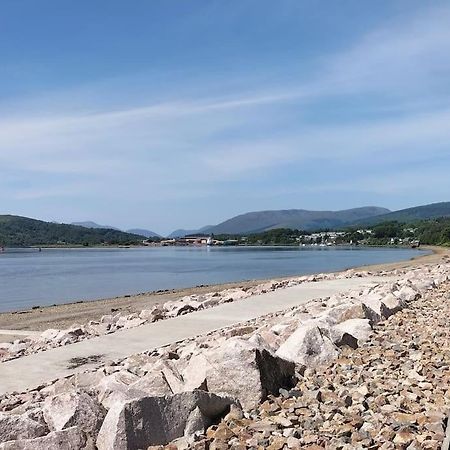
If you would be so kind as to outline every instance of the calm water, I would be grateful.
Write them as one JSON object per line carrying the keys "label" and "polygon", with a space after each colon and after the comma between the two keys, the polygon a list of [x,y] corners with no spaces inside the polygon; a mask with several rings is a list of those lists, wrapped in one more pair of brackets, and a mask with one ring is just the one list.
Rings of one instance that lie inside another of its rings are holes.
{"label": "calm water", "polygon": [[35,250],[8,251],[0,254],[0,311],[16,310],[77,300],[89,300],[155,290],[195,286],[201,284],[213,284],[234,281],[333,271],[368,264],[405,260],[424,252],[410,249],[364,248],[314,248],[280,247],[229,247],[225,248],[159,247],[153,248],[123,249],[44,249],[40,253]]}

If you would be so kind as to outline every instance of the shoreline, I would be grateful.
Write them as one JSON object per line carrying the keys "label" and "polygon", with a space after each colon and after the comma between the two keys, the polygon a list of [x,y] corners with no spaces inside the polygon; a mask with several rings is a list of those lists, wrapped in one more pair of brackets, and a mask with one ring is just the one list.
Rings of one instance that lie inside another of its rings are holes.
{"label": "shoreline", "polygon": [[[112,312],[119,312],[123,314],[129,314],[153,307],[158,304],[188,295],[199,294],[238,287],[252,287],[271,280],[280,280],[292,278],[296,276],[286,276],[242,281],[219,284],[207,285],[163,291],[150,292],[134,295],[127,295],[110,298],[82,301],[42,307],[20,311],[0,313],[0,330],[21,330],[42,331],[51,328],[61,329],[69,327],[75,323],[82,325]],[[349,270],[364,270],[376,272],[400,269],[421,265],[435,264],[439,262],[445,257],[450,257],[450,249],[444,247],[424,246],[423,249],[432,251],[432,253],[414,257],[410,259],[391,263],[385,263],[348,268],[334,273],[339,273]],[[0,331],[0,341],[10,341],[16,339],[14,335],[2,335]],[[333,271],[321,273],[333,273]]]}

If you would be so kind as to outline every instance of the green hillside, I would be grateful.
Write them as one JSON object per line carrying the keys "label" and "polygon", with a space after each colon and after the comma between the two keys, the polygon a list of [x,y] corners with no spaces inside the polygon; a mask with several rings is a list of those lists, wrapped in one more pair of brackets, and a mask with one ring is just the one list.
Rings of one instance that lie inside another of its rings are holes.
{"label": "green hillside", "polygon": [[355,225],[359,224],[366,225],[374,225],[378,223],[394,221],[405,223],[412,223],[421,220],[434,219],[442,217],[450,217],[450,202],[441,202],[415,207],[409,208],[388,213],[369,218],[359,220],[354,222]]}
{"label": "green hillside", "polygon": [[209,228],[204,232],[218,234],[232,234],[255,233],[281,228],[290,229],[314,230],[328,228],[338,228],[355,221],[373,217],[379,215],[384,215],[390,211],[386,208],[374,207],[371,206],[339,211],[314,211],[294,209],[288,210],[278,210],[260,211],[252,212],[233,217],[215,226]]}
{"label": "green hillside", "polygon": [[117,230],[100,228],[96,229],[82,227],[73,225],[52,223],[19,216],[5,215],[0,215],[0,246],[15,247],[57,245],[115,245],[138,244],[145,238],[139,235],[122,232]]}

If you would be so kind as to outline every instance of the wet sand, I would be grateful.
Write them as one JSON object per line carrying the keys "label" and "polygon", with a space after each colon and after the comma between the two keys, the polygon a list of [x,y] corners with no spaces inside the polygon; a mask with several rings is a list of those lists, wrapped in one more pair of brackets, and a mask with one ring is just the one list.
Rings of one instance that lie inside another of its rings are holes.
{"label": "wet sand", "polygon": [[[61,329],[69,327],[73,324],[84,324],[92,320],[97,320],[103,315],[118,311],[128,314],[150,308],[157,304],[176,299],[186,295],[199,294],[236,287],[251,287],[262,283],[268,280],[252,280],[215,285],[201,286],[161,292],[151,292],[142,294],[81,302],[77,302],[33,309],[10,313],[0,313],[0,338],[0,342],[12,341],[20,336],[2,334],[1,330],[30,330],[41,331],[51,328]],[[422,247],[423,249],[432,250],[432,254],[416,257],[410,260],[383,264],[365,266],[354,269],[369,270],[375,272],[386,270],[402,269],[414,266],[440,263],[443,258],[450,258],[450,249],[441,247]],[[277,279],[285,279],[290,277],[280,277]]]}

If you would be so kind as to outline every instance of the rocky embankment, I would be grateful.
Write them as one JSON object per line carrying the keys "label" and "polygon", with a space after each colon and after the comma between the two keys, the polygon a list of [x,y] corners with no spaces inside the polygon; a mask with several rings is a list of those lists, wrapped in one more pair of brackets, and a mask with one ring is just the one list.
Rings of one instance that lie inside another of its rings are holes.
{"label": "rocky embankment", "polygon": [[366,289],[312,301],[307,304],[155,350],[129,357],[93,371],[82,372],[23,393],[11,393],[0,397],[0,449],[145,449],[167,445],[171,448],[225,449],[268,448],[275,450],[284,448],[337,449],[365,448],[404,449],[439,448],[444,438],[450,402],[449,382],[450,378],[449,279],[450,263],[396,273],[395,278]]}
{"label": "rocky embankment", "polygon": [[128,329],[210,308],[226,303],[243,300],[250,297],[314,281],[367,276],[367,272],[351,270],[341,273],[320,274],[309,276],[293,277],[279,281],[273,280],[248,288],[243,287],[210,292],[202,295],[195,294],[184,296],[176,300],[157,305],[150,309],[142,309],[139,313],[127,314],[118,313],[105,315],[98,320],[90,320],[87,325],[74,325],[66,329],[48,329],[39,334],[18,339],[11,343],[7,342],[0,343],[0,361],[5,361],[40,352],[53,348],[71,344],[98,336],[114,333],[118,331]]}

